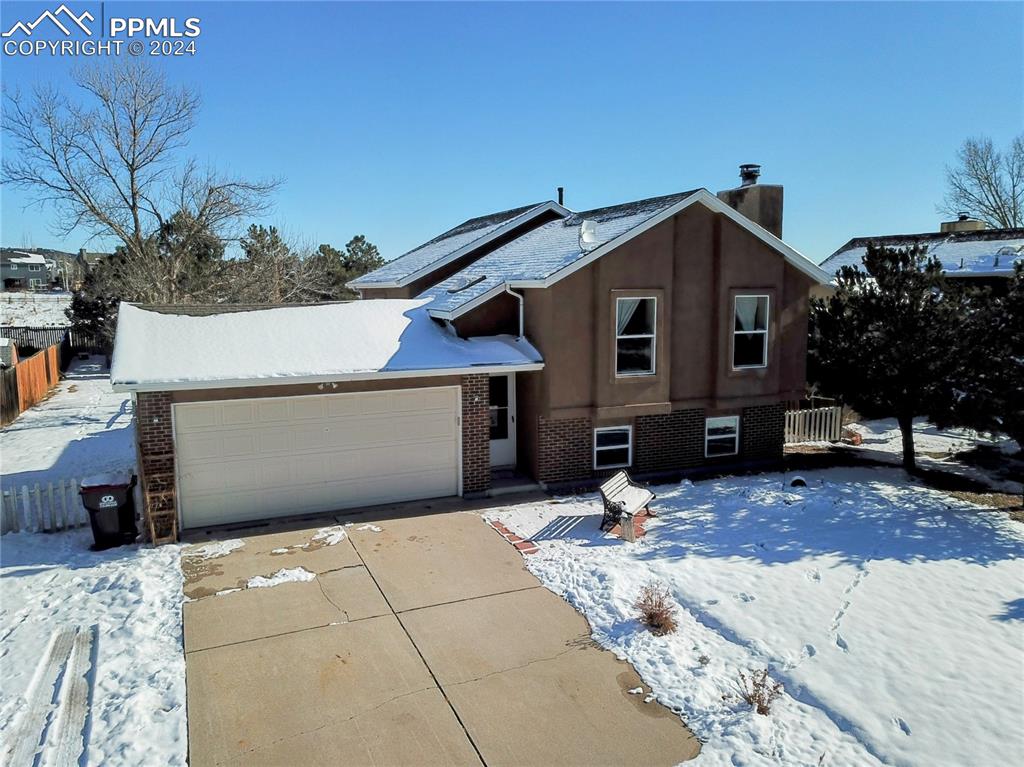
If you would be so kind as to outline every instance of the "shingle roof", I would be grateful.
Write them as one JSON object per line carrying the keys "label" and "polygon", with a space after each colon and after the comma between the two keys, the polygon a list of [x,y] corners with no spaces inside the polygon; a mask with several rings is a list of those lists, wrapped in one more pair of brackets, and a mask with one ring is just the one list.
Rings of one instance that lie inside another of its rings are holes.
{"label": "shingle roof", "polygon": [[527,221],[555,203],[543,202],[470,219],[391,261],[376,270],[351,281],[349,285],[355,288],[382,285],[403,284],[425,269],[439,266],[456,257],[476,243],[482,244],[490,237]]}
{"label": "shingle roof", "polygon": [[837,273],[842,266],[860,266],[869,243],[892,248],[904,248],[919,244],[927,247],[927,254],[938,259],[949,276],[986,276],[1012,273],[1015,261],[1024,260],[1024,228],[1009,228],[972,231],[890,235],[854,238],[821,263],[821,267],[831,274]]}
{"label": "shingle roof", "polygon": [[[421,297],[431,297],[430,311],[451,312],[509,281],[524,280],[543,280],[584,257],[590,252],[647,221],[699,191],[691,191],[574,213],[565,218],[545,223],[491,252],[446,280],[422,293]],[[595,243],[581,243],[579,226],[586,220],[595,222]]]}

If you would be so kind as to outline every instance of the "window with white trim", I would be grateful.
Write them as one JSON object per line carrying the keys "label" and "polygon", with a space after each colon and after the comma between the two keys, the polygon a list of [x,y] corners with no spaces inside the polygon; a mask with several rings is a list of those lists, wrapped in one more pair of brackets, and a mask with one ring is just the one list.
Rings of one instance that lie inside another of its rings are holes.
{"label": "window with white trim", "polygon": [[41,265],[37,264],[29,264],[28,269],[29,271],[36,272],[41,271],[42,267]]}
{"label": "window with white trim", "polygon": [[16,263],[12,262],[8,265],[11,271],[16,271],[19,269],[19,265]]}
{"label": "window with white trim", "polygon": [[739,416],[724,416],[707,418],[705,430],[705,457],[711,457],[735,455],[739,452]]}
{"label": "window with white trim", "polygon": [[736,295],[734,305],[733,358],[733,369],[755,368],[767,366],[769,302],[769,295]]}
{"label": "window with white trim", "polygon": [[593,464],[595,469],[621,468],[630,466],[632,462],[632,426],[603,427],[594,429],[594,445]]}
{"label": "window with white trim", "polygon": [[656,336],[656,297],[618,297],[616,301],[616,350],[615,371],[617,376],[642,376],[655,374]]}

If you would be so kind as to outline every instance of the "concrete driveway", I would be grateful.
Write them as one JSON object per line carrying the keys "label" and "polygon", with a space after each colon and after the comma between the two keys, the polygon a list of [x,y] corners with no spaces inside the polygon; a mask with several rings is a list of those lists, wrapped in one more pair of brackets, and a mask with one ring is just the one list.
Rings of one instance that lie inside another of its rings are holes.
{"label": "concrete driveway", "polygon": [[[672,765],[695,756],[700,746],[674,713],[627,690],[643,686],[634,669],[592,643],[585,618],[545,588],[524,568],[521,555],[472,512],[439,512],[436,503],[385,516],[340,516],[347,537],[331,546],[314,535],[332,520],[243,532],[244,546],[215,558],[182,557],[186,577],[184,615],[190,765],[617,765]],[[277,574],[283,569],[308,580],[260,588],[249,586],[250,578]]]}

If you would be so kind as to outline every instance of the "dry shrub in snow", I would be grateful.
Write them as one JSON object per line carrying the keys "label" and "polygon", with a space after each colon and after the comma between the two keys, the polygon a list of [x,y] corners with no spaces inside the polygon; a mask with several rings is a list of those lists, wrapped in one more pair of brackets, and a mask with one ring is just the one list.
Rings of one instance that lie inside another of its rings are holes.
{"label": "dry shrub in snow", "polygon": [[743,700],[755,708],[758,714],[769,715],[772,703],[780,696],[783,687],[781,683],[769,678],[767,669],[760,671],[754,671],[749,679],[742,671],[739,672],[740,680],[740,693]]}
{"label": "dry shrub in snow", "polygon": [[643,588],[634,604],[635,608],[640,612],[639,620],[648,627],[652,633],[659,636],[674,632],[677,627],[674,614],[675,608],[670,599],[670,594],[667,588],[654,584],[649,584]]}

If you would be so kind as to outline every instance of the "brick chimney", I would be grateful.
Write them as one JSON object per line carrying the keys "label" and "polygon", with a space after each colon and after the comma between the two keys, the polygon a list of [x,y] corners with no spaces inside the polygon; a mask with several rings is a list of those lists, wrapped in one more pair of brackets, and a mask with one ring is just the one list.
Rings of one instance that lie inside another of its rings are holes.
{"label": "brick chimney", "polygon": [[741,185],[735,188],[718,192],[717,197],[742,214],[778,237],[782,238],[783,208],[783,187],[779,185],[764,185],[758,183],[761,166],[756,164],[742,164],[740,168]]}

